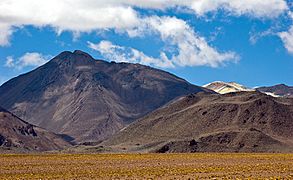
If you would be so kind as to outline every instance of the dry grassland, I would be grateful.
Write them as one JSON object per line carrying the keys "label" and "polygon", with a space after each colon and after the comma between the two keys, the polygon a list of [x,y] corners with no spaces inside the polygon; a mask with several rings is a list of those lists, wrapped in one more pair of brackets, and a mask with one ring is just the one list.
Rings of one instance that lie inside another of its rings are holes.
{"label": "dry grassland", "polygon": [[215,153],[207,154],[203,153],[201,154],[50,154],[28,155],[0,155],[0,179],[238,179],[293,179],[293,154],[219,154]]}

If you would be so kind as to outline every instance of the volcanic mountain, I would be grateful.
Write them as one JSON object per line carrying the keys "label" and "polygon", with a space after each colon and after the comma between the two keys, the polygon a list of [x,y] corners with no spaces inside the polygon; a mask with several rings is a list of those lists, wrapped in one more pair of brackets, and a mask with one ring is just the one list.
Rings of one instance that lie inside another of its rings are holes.
{"label": "volcanic mountain", "polygon": [[249,91],[253,91],[255,90],[246,87],[237,83],[233,82],[228,82],[230,83],[220,81],[217,81],[213,82],[203,86],[204,87],[212,90],[218,93],[223,94],[229,93],[232,92]]}
{"label": "volcanic mountain", "polygon": [[230,93],[222,95],[218,94],[214,94],[208,95],[200,93],[186,96],[155,111],[149,114],[125,128],[108,140],[102,143],[103,146],[110,147],[116,151],[159,152],[293,152],[293,98],[276,98],[256,91],[254,92],[244,92]]}
{"label": "volcanic mountain", "polygon": [[0,151],[3,150],[26,151],[44,151],[57,150],[65,148],[71,145],[68,143],[59,136],[53,133],[47,131],[38,127],[32,125],[22,120],[16,116],[7,111],[0,107]]}
{"label": "volcanic mountain", "polygon": [[112,135],[128,124],[167,103],[170,101],[187,94],[200,92],[211,93],[215,93],[213,91],[193,85],[184,80],[164,71],[137,64],[108,62],[100,60],[96,60],[86,53],[78,50],[73,52],[63,52],[44,65],[26,74],[21,75],[6,82],[0,88],[0,105],[26,121],[33,124],[59,134],[65,134],[69,136],[76,142],[96,141],[103,140]]}
{"label": "volcanic mountain", "polygon": [[270,93],[276,96],[291,97],[293,97],[293,89],[292,85],[291,87],[284,84],[279,84],[274,86],[268,87],[263,87],[257,88],[257,90],[265,93]]}

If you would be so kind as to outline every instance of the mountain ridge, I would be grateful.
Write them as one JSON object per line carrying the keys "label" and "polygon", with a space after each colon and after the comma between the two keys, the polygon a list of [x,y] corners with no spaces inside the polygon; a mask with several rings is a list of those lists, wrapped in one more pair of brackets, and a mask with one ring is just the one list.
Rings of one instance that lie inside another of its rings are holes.
{"label": "mountain ridge", "polygon": [[279,84],[272,86],[268,86],[260,87],[256,88],[256,90],[266,93],[271,93],[277,96],[288,97],[293,97],[293,86],[289,86],[284,84]]}
{"label": "mountain ridge", "polygon": [[202,86],[204,87],[212,90],[218,93],[223,94],[234,92],[247,91],[259,91],[268,95],[276,97],[293,97],[293,87],[288,86],[284,84],[279,84],[271,86],[263,87],[249,88],[245,86],[235,82],[227,82],[219,81],[215,81]]}
{"label": "mountain ridge", "polygon": [[187,96],[167,106],[158,109],[128,126],[108,140],[102,143],[103,146],[110,147],[119,152],[293,152],[292,130],[293,130],[293,98],[276,98],[256,91],[248,92],[237,92],[220,95],[216,94],[206,95],[202,95],[196,94]]}

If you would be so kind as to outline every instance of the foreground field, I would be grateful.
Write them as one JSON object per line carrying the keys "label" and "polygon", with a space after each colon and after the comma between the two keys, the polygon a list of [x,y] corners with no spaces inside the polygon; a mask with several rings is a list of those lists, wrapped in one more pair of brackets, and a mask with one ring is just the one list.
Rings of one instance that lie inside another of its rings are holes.
{"label": "foreground field", "polygon": [[0,155],[0,179],[96,179],[188,179],[246,179],[293,179],[293,154],[75,154],[71,155],[67,154],[46,154],[44,155]]}

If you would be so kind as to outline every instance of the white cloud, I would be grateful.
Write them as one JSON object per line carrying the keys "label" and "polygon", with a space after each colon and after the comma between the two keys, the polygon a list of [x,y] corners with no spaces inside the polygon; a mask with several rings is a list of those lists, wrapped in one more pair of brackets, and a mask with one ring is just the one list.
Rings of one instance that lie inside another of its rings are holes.
{"label": "white cloud", "polygon": [[286,0],[149,0],[145,1],[139,0],[99,0],[100,5],[104,4],[113,5],[118,5],[134,6],[142,8],[161,9],[171,8],[177,6],[187,8],[192,10],[198,15],[203,15],[209,12],[218,11],[216,10],[222,9],[236,15],[249,15],[258,18],[263,17],[270,18],[278,16],[289,8],[288,7]]}
{"label": "white cloud", "polygon": [[285,0],[215,0],[193,0],[190,4],[192,9],[197,13],[195,14],[203,15],[209,12],[217,11],[217,10],[221,9],[229,12],[233,14],[234,15],[247,15],[258,18],[273,18],[279,16],[280,14],[285,12],[288,8],[288,6]]}
{"label": "white cloud", "polygon": [[[48,26],[54,28],[58,34],[64,31],[72,31],[74,35],[78,35],[82,32],[88,32],[112,29],[118,32],[127,32],[130,37],[142,36],[150,32],[156,32],[168,46],[172,46],[177,48],[177,52],[167,56],[168,52],[161,52],[160,58],[153,58],[137,52],[135,54],[135,49],[127,48],[133,56],[140,54],[140,61],[152,61],[158,65],[158,59],[168,64],[170,62],[169,66],[193,66],[206,65],[216,67],[229,61],[237,59],[237,55],[232,52],[220,52],[215,48],[210,46],[204,38],[199,36],[185,21],[176,18],[166,17],[160,18],[156,16],[147,17],[143,17],[133,8],[136,7],[163,10],[169,8],[179,7],[191,10],[198,16],[203,16],[207,13],[223,10],[235,16],[246,15],[257,18],[274,18],[287,11],[288,11],[288,5],[285,0],[183,0],[150,0],[146,1],[136,0],[36,0],[27,0],[23,1],[15,0],[0,0],[0,46],[4,46],[9,45],[9,41],[14,28],[30,25],[37,27],[41,27]],[[283,32],[279,34],[289,52],[292,51],[292,29],[287,32]],[[27,66],[26,63],[20,63],[17,61],[14,66]],[[293,16],[292,13],[288,16]]]}
{"label": "white cloud", "polygon": [[13,24],[17,26],[22,25],[34,25],[39,27],[44,26],[51,26],[56,28],[59,30],[84,31],[88,31],[105,28],[125,28],[137,23],[137,13],[130,7],[111,5],[102,1],[86,0],[52,0],[48,1],[30,0],[23,1],[13,0],[4,0],[0,2],[0,10],[2,19],[8,23]]}
{"label": "white cloud", "polygon": [[283,42],[285,47],[289,53],[293,54],[293,27],[292,25],[288,32],[283,32],[279,33],[279,36]]}
{"label": "white cloud", "polygon": [[6,65],[6,67],[10,67],[11,68],[15,66],[13,57],[12,56],[8,56],[6,59],[5,67]]}
{"label": "white cloud", "polygon": [[[123,59],[123,61],[133,62],[133,61],[145,64],[153,64],[158,67],[191,66],[206,66],[217,67],[230,61],[234,61],[238,59],[237,53],[229,52],[221,53],[214,48],[208,45],[205,39],[196,34],[192,28],[183,20],[172,17],[163,17],[153,16],[144,19],[138,28],[130,30],[130,34],[133,36],[142,36],[148,33],[153,34],[158,34],[165,43],[167,47],[166,49],[176,49],[176,52],[165,52],[161,51],[159,58],[148,57],[144,54],[136,50],[114,45],[111,42],[103,41],[98,44],[89,43],[89,47],[98,51],[103,55],[110,60]],[[166,56],[171,53],[170,57]],[[144,30],[148,28],[148,31]]]}
{"label": "white cloud", "polygon": [[206,13],[223,9],[236,15],[249,15],[257,18],[262,17],[270,18],[278,16],[288,8],[285,0],[213,0],[149,0],[145,1],[139,0],[41,0],[0,0],[0,45],[4,46],[9,44],[9,38],[12,33],[11,27],[20,27],[30,25],[37,27],[49,26],[55,28],[58,33],[66,30],[74,32],[78,34],[78,32],[88,32],[97,30],[114,29],[118,30],[122,29],[130,29],[139,25],[141,20],[139,13],[135,11],[133,7],[157,9],[164,9],[179,6],[187,9],[191,9],[198,15],[203,15]]}
{"label": "white cloud", "polygon": [[266,30],[267,31],[259,32],[255,32],[255,30],[254,30],[249,33],[250,35],[250,36],[249,40],[252,45],[256,44],[260,39],[268,36],[275,36],[276,34],[276,27],[272,27]]}
{"label": "white cloud", "polygon": [[1,21],[0,24],[0,46],[3,45],[1,46],[5,46],[9,45],[10,41],[10,36],[12,35],[13,31],[12,32],[12,27],[9,27],[11,26],[5,24],[1,24]]}
{"label": "white cloud", "polygon": [[[282,32],[278,33],[278,34],[282,41],[285,47],[290,54],[293,54],[293,25],[291,25],[291,26],[287,32]],[[288,14],[292,21],[293,23],[293,12],[291,11],[289,12],[288,13]]]}
{"label": "white cloud", "polygon": [[20,70],[26,67],[35,67],[40,66],[46,63],[51,57],[52,56],[45,56],[39,53],[33,52],[31,53],[26,53],[22,56],[18,58],[15,60],[12,56],[8,56],[6,59],[6,63],[5,66],[10,68],[14,68]]}
{"label": "white cloud", "polygon": [[[288,12],[289,17],[293,20],[293,12],[289,11],[291,12]],[[293,2],[292,1],[292,3],[293,3]]]}
{"label": "white cloud", "polygon": [[[197,66],[204,65],[216,67],[229,61],[237,59],[237,55],[232,52],[228,52],[222,53],[209,45],[204,38],[199,36],[195,32],[185,21],[172,17],[159,17],[155,16],[147,17],[141,17],[132,7],[137,6],[144,8],[157,8],[162,9],[177,6],[183,6],[193,8],[197,6],[195,3],[200,1],[153,0],[148,1],[128,0],[101,0],[97,1],[93,0],[52,0],[48,1],[30,0],[23,1],[13,0],[2,0],[0,3],[0,23],[5,23],[15,27],[20,27],[24,25],[32,25],[37,27],[48,26],[54,27],[59,34],[66,29],[77,34],[81,32],[87,32],[104,29],[114,29],[118,32],[127,32],[130,37],[142,36],[148,33],[154,33],[158,34],[168,47],[175,47],[178,51],[170,53],[162,51],[160,57],[156,58],[149,57],[135,49],[131,49],[132,55],[124,57],[140,58],[139,62],[146,62],[156,64],[156,66],[164,66],[168,63],[168,66]],[[18,63],[14,62],[16,66],[22,67],[30,65],[21,60]],[[7,39],[11,33],[1,33],[0,37]],[[157,59],[161,59],[160,63]],[[7,44],[7,42],[1,44]]]}
{"label": "white cloud", "polygon": [[100,52],[102,56],[112,61],[120,62],[124,62],[137,63],[152,66],[167,68],[171,68],[174,67],[173,63],[170,61],[162,54],[160,58],[154,58],[146,55],[142,52],[138,50],[133,48],[120,46],[112,44],[110,41],[106,41],[104,40],[97,44],[91,43],[93,42],[88,42],[89,49],[90,48]]}
{"label": "white cloud", "polygon": [[[79,32],[88,32],[96,30],[113,28],[118,29],[130,28],[131,27],[139,24],[139,21],[137,13],[134,9],[129,6],[123,6],[119,4],[111,2],[90,0],[45,0],[41,1],[37,0],[27,0],[23,1],[15,0],[0,0],[0,24],[1,28],[0,33],[0,45],[4,46],[8,44],[8,40],[11,33],[11,27],[21,27],[27,25],[32,25],[36,27],[40,27],[49,26],[54,28],[58,34],[66,30],[78,33]],[[2,27],[1,24],[5,24],[5,28]]]}
{"label": "white cloud", "polygon": [[178,50],[177,55],[173,55],[171,58],[171,61],[180,66],[196,66],[207,65],[212,67],[216,67],[224,63],[224,62],[233,60],[237,59],[237,55],[233,52],[223,53],[218,52],[216,49],[208,45],[205,39],[196,34],[192,28],[184,21],[176,18],[165,17],[161,18],[157,17],[152,17],[146,20],[150,27],[155,31],[159,33],[163,41],[164,41],[177,48]]}

